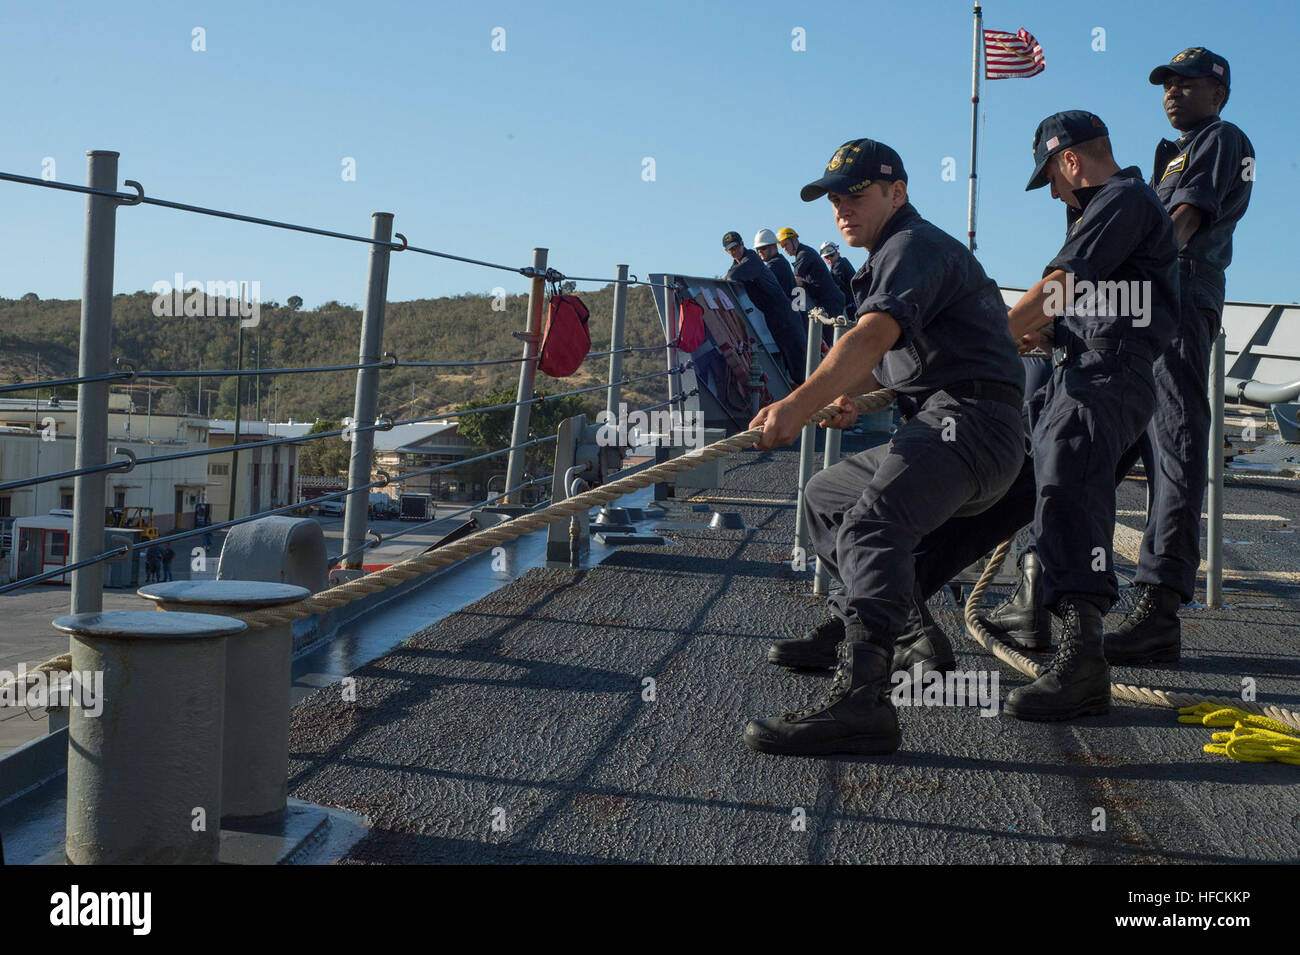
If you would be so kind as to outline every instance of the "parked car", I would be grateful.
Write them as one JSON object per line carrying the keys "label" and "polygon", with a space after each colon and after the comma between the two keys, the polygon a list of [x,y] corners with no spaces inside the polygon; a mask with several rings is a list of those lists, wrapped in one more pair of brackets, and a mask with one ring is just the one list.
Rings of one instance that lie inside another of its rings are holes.
{"label": "parked car", "polygon": [[319,516],[344,516],[345,512],[345,505],[343,501],[339,499],[332,499],[319,502],[316,506],[317,512]]}

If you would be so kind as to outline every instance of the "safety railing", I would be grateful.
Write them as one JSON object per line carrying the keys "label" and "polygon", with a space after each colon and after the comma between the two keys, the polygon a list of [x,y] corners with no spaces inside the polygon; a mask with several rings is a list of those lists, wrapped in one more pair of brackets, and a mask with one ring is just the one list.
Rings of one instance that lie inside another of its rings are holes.
{"label": "safety railing", "polygon": [[[71,550],[66,563],[0,586],[0,595],[70,574],[72,614],[101,610],[105,563],[130,558],[134,552],[222,531],[263,518],[303,511],[304,500],[237,513],[241,458],[270,449],[342,438],[350,444],[346,486],[309,502],[344,501],[343,547],[331,561],[359,571],[361,555],[371,548],[490,503],[519,507],[523,491],[551,479],[526,476],[525,454],[556,439],[555,435],[529,437],[530,411],[545,402],[604,391],[613,410],[625,386],[679,373],[690,361],[648,375],[624,376],[621,359],[635,353],[671,349],[674,343],[627,347],[622,340],[628,287],[663,285],[641,280],[621,264],[611,279],[569,275],[547,265],[548,250],[535,248],[530,265],[516,266],[414,245],[394,230],[392,213],[374,213],[367,236],[149,196],[140,182],[125,179],[129,191],[117,189],[118,154],[99,150],[88,154],[88,176],[84,186],[1,172],[1,181],[86,195],[87,216],[78,375],[0,386],[0,395],[77,386],[76,466],[0,482],[0,493],[74,480]],[[117,208],[147,206],[364,244],[370,247],[358,362],[297,367],[244,368],[241,337],[238,368],[140,370],[132,360],[111,358],[112,284]],[[109,387],[155,380],[235,378],[240,381],[279,376],[356,371],[353,413],[342,428],[284,437],[242,434],[242,392],[237,391],[232,444],[141,456],[126,446],[136,438],[109,441]],[[381,350],[391,255],[400,251],[514,273],[530,279],[525,331],[512,334],[524,341],[523,355],[513,358],[410,360]],[[108,475],[218,455],[230,457],[229,519],[116,546],[105,546],[104,533]],[[545,395],[534,390],[547,282],[599,283],[616,288],[609,346],[587,357],[610,359],[606,382]],[[516,401],[453,412],[395,418],[378,410],[379,376],[398,368],[477,368],[518,364],[520,372]],[[502,456],[507,457],[505,490],[470,506],[432,518],[383,537],[367,529],[370,491]],[[374,465],[374,433],[405,425],[455,420],[502,410],[514,411],[511,441],[505,447],[455,461],[390,474]]]}

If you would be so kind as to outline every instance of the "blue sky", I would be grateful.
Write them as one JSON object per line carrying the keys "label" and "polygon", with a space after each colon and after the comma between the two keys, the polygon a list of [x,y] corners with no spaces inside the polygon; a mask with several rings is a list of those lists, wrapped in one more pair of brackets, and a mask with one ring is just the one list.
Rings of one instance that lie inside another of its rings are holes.
{"label": "blue sky", "polygon": [[[0,14],[0,54],[7,90],[0,170],[36,176],[49,156],[61,181],[84,182],[86,149],[119,150],[121,177],[139,180],[150,195],[357,233],[368,232],[370,212],[389,211],[413,244],[518,266],[529,264],[532,246],[550,247],[552,267],[577,276],[612,276],[619,261],[643,277],[653,270],[715,276],[726,269],[722,233],[792,226],[811,244],[838,238],[826,200],[804,205],[797,195],[843,140],[866,135],[895,146],[909,171],[911,197],[923,215],[960,238],[965,232],[969,139],[972,4],[966,0],[800,5],[793,3],[498,3],[7,2]],[[1090,108],[1108,123],[1120,163],[1149,170],[1157,138],[1172,135],[1147,72],[1188,45],[1206,45],[1231,61],[1234,91],[1223,116],[1244,128],[1260,156],[1252,205],[1239,228],[1227,286],[1230,300],[1300,300],[1294,269],[1297,159],[1300,143],[1291,94],[1300,5],[1288,2],[1099,3],[1063,7],[994,0],[984,7],[986,28],[1031,31],[1044,46],[1048,70],[1036,77],[983,84],[978,257],[1000,285],[1027,285],[1063,240],[1063,209],[1043,191],[1026,193],[1032,133],[1041,117],[1064,108]],[[360,245],[142,206],[119,210],[115,289],[135,292],[182,271],[187,279],[260,281],[263,300],[363,301],[367,251]],[[0,295],[79,296],[84,198],[0,181],[6,212],[0,238]],[[523,277],[409,254],[395,256],[389,285],[392,300],[526,287]],[[944,157],[955,159],[956,181],[941,179]],[[505,52],[491,50],[495,27],[505,29]],[[345,157],[356,159],[355,182],[341,177]],[[806,32],[806,51],[792,50],[793,29]],[[205,51],[191,50],[195,27],[205,30]],[[642,179],[644,158],[654,159],[654,181]],[[1105,51],[1092,50],[1097,27],[1105,30]]]}

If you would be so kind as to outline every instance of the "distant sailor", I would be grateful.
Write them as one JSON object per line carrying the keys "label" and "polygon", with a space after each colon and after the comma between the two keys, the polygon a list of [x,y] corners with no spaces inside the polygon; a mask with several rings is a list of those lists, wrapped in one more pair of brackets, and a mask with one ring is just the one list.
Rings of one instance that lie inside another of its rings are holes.
{"label": "distant sailor", "polygon": [[[803,386],[762,410],[750,425],[765,428],[757,447],[772,448],[792,443],[811,414],[834,400],[844,411],[829,426],[850,428],[858,415],[850,396],[884,387],[896,390],[905,419],[890,443],[850,457],[814,476],[807,485],[804,505],[815,551],[844,585],[828,602],[834,617],[801,639],[776,645],[768,657],[775,663],[827,666],[839,659],[834,681],[825,697],[798,712],[750,721],[744,739],[755,750],[784,754],[891,753],[901,744],[897,716],[890,699],[891,675],[902,657],[936,669],[953,667],[952,650],[936,627],[926,627],[917,602],[913,552],[924,537],[956,515],[975,514],[1001,498],[1024,465],[1021,372],[1000,292],[965,246],[921,217],[908,200],[907,177],[898,153],[882,143],[862,138],[843,144],[833,155],[822,178],[802,188],[804,202],[828,196],[846,243],[871,253],[851,283],[859,318]],[[912,646],[895,647],[906,627]]]}
{"label": "distant sailor", "polygon": [[740,283],[751,301],[762,313],[765,322],[774,339],[791,381],[799,384],[804,380],[806,347],[802,321],[793,311],[790,299],[785,296],[774,274],[763,263],[755,252],[744,247],[739,233],[732,231],[723,236],[724,250],[733,257],[734,263],[727,273],[726,279]]}
{"label": "distant sailor", "polygon": [[755,251],[777,278],[787,297],[792,297],[797,286],[791,264],[780,254],[775,233],[769,229],[762,229],[755,236],[754,245]]}
{"label": "distant sailor", "polygon": [[1157,409],[1141,443],[1151,503],[1136,576],[1140,596],[1134,609],[1105,640],[1106,657],[1114,665],[1177,661],[1180,655],[1179,605],[1193,599],[1199,562],[1202,501],[1207,479],[1209,416],[1207,389],[1211,344],[1219,331],[1225,296],[1225,271],[1231,260],[1233,231],[1248,206],[1254,177],[1254,149],[1240,128],[1218,117],[1230,93],[1229,63],[1222,57],[1200,47],[1187,49],[1150,73],[1150,83],[1163,86],[1163,105],[1170,124],[1182,134],[1176,141],[1160,140],[1151,183],[1172,218],[1179,248],[1180,297],[1176,335],[1154,363]]}
{"label": "distant sailor", "polygon": [[[1120,169],[1113,156],[1107,128],[1095,114],[1077,110],[1054,114],[1040,123],[1033,141],[1035,168],[1026,190],[1051,185],[1051,195],[1067,204],[1067,241],[1044,270],[1044,277],[1023,295],[1010,312],[1011,335],[1028,346],[1037,343],[1040,328],[1051,323],[1058,360],[1032,435],[1037,498],[1031,532],[1041,571],[1041,602],[1062,620],[1063,634],[1059,651],[1038,679],[1009,693],[1004,709],[1011,715],[1030,720],[1060,720],[1110,711],[1109,669],[1102,648],[1102,618],[1118,595],[1112,553],[1115,518],[1115,476],[1120,459],[1147,426],[1156,403],[1151,364],[1173,335],[1178,279],[1172,222],[1136,167]],[[1012,615],[995,612],[986,622],[991,631],[1007,630]]]}
{"label": "distant sailor", "polygon": [[840,253],[838,247],[835,243],[828,241],[821,244],[819,252],[844,296],[846,301],[846,314],[851,314],[853,310],[853,298],[851,284],[855,269]]}
{"label": "distant sailor", "polygon": [[[808,309],[819,306],[832,318],[845,314],[846,298],[823,261],[811,247],[800,242],[794,229],[786,227],[777,232],[780,248],[793,259],[793,270],[797,283],[805,292],[805,317]],[[827,347],[833,342],[833,329],[828,325],[823,327],[823,336]]]}

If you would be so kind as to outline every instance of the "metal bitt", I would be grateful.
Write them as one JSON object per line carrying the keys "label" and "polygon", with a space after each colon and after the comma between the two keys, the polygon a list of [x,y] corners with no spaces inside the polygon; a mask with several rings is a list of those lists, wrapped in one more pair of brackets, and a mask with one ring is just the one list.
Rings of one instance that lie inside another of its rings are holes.
{"label": "metal bitt", "polygon": [[1225,334],[1221,330],[1212,345],[1209,396],[1211,412],[1211,430],[1209,442],[1209,470],[1208,495],[1206,602],[1210,608],[1219,608],[1222,603],[1222,537],[1225,393]]}
{"label": "metal bitt", "polygon": [[[828,468],[839,462],[840,458],[842,431],[838,429],[826,428],[823,469]],[[813,591],[815,595],[824,595],[828,593],[828,583],[829,573],[822,560],[819,556],[816,561],[816,566]],[[832,347],[838,342],[845,331],[845,327],[841,323],[834,326]]]}
{"label": "metal bitt", "polygon": [[[372,215],[372,243],[370,247],[366,300],[362,322],[359,363],[374,366],[380,359],[390,260],[390,246],[394,216],[390,213],[377,212]],[[368,428],[349,433],[351,448],[348,483],[349,488],[362,487],[371,483],[375,431],[367,427],[376,420],[379,368],[360,368],[357,373],[353,421],[356,426]],[[346,498],[343,553],[352,554],[343,561],[344,568],[356,570],[362,567],[362,548],[366,537],[369,497],[367,493],[353,493]]]}
{"label": "metal bitt", "polygon": [[619,404],[621,400],[621,385],[618,384],[623,376],[623,356],[625,315],[626,311],[628,266],[620,263],[617,267],[617,283],[615,287],[611,327],[611,350],[609,368],[609,388],[606,408],[611,421],[617,421],[619,414]]}
{"label": "metal bitt", "polygon": [[[221,818],[225,820],[249,820],[268,821],[282,815],[287,805],[287,783],[291,681],[292,625],[287,624],[235,634],[226,639]],[[237,580],[181,581],[145,586],[138,595],[157,602],[159,609],[172,613],[234,615],[295,603],[311,595],[307,588],[285,584]]]}
{"label": "metal bitt", "polygon": [[53,627],[71,635],[73,699],[69,714],[65,854],[69,864],[211,864],[218,861],[222,788],[222,746],[227,636],[243,632],[247,624],[233,618],[186,613],[164,614],[148,611],[73,614],[54,620]]}
{"label": "metal bitt", "polygon": [[[804,510],[804,489],[812,474],[815,451],[816,425],[808,425],[802,430],[797,495],[795,540],[793,557],[795,569],[801,569],[807,565],[809,537]],[[809,316],[806,354],[805,381],[811,378],[820,362],[822,335],[820,322]]]}
{"label": "metal bitt", "polygon": [[[111,371],[112,333],[112,287],[114,270],[116,199],[103,195],[87,194],[78,377],[102,376]],[[103,551],[106,486],[106,472],[79,475],[74,480],[72,564],[91,558]],[[79,384],[76,423],[75,469],[99,466],[107,462],[108,405],[109,383],[105,380]],[[103,567],[99,562],[71,572],[71,613],[97,612],[102,609]],[[88,155],[87,187],[110,192],[116,191],[119,153],[111,151],[90,151]]]}
{"label": "metal bitt", "polygon": [[531,405],[524,403],[533,397],[534,382],[542,328],[542,314],[545,303],[544,273],[547,267],[548,249],[534,248],[532,262],[532,277],[530,287],[524,353],[521,366],[511,443],[514,450],[509,451],[505,486],[512,489],[503,502],[512,506],[520,504],[525,463],[526,448],[517,447],[527,442]]}

